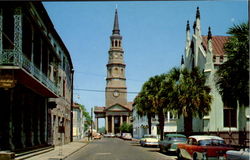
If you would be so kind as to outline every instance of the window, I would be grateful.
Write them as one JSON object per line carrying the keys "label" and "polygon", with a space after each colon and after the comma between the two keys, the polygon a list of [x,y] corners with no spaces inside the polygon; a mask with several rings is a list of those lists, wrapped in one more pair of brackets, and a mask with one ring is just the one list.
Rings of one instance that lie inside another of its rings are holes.
{"label": "window", "polygon": [[237,114],[236,116],[237,112],[236,109],[232,108],[224,108],[224,127],[237,127]]}
{"label": "window", "polygon": [[66,85],[65,87],[66,84],[64,79],[63,81],[63,97],[65,97],[65,91]]}
{"label": "window", "polygon": [[216,56],[213,56],[213,62],[216,62]]}
{"label": "window", "polygon": [[220,63],[224,62],[223,61],[223,58],[225,57],[221,56],[220,57]]}
{"label": "window", "polygon": [[14,47],[14,21],[13,10],[8,8],[4,9],[3,10],[3,49],[13,49]]}

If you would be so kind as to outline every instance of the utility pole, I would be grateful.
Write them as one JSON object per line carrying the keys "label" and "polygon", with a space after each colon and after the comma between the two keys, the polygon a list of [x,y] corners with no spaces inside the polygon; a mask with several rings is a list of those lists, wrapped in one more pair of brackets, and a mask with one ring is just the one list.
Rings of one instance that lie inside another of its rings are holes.
{"label": "utility pole", "polygon": [[91,109],[91,139],[92,141],[93,133],[93,106]]}

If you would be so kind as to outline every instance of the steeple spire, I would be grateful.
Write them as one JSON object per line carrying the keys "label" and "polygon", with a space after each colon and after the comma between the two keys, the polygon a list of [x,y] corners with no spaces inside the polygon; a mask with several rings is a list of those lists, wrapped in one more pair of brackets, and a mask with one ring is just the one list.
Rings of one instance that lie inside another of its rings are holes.
{"label": "steeple spire", "polygon": [[181,61],[181,65],[185,64],[184,63],[184,59],[182,54]]}
{"label": "steeple spire", "polygon": [[113,30],[113,34],[118,34],[119,36],[120,32],[119,27],[118,16],[117,7],[115,11],[114,25]]}
{"label": "steeple spire", "polygon": [[196,19],[199,18],[200,20],[200,11],[198,6],[197,8],[196,15]]}
{"label": "steeple spire", "polygon": [[186,27],[186,31],[189,31],[190,29],[189,21],[188,19]]}
{"label": "steeple spire", "polygon": [[211,27],[209,25],[208,32],[208,40],[211,39],[212,39]]}

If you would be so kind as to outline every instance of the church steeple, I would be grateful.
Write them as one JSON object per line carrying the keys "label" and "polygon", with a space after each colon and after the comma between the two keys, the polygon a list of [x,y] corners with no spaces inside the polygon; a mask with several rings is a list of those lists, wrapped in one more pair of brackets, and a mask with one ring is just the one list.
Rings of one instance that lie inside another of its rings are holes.
{"label": "church steeple", "polygon": [[118,16],[118,12],[116,8],[115,13],[114,23],[113,30],[113,34],[118,34],[119,35],[120,34],[119,25]]}
{"label": "church steeple", "polygon": [[126,66],[124,62],[124,52],[122,46],[122,37],[120,34],[120,32],[118,20],[118,12],[116,8],[115,12],[114,23],[112,34],[110,37],[110,41],[111,43],[109,51],[109,55],[107,67],[106,89],[106,94],[105,92],[106,100],[106,107],[108,107],[115,104],[126,105],[127,103],[127,89],[126,85],[125,68]]}

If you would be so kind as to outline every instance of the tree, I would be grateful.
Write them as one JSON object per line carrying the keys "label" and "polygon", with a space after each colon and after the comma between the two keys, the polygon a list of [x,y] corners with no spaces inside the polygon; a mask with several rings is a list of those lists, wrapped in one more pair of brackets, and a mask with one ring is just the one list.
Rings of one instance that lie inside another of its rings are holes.
{"label": "tree", "polygon": [[174,89],[172,94],[172,98],[171,103],[172,109],[176,110],[178,113],[178,115],[183,115],[184,119],[184,131],[186,135],[190,135],[192,132],[192,119],[193,117],[197,117],[201,118],[205,115],[209,113],[210,109],[210,105],[212,100],[212,95],[211,97],[210,92],[211,88],[205,85],[206,79],[205,75],[204,74],[200,72],[199,68],[194,67],[190,72],[187,68],[183,69],[180,73],[176,72],[172,72],[172,76],[176,78],[179,74],[179,80],[175,82]]}
{"label": "tree", "polygon": [[145,90],[145,92],[148,97],[148,102],[149,102],[151,107],[153,107],[153,109],[158,116],[159,127],[161,140],[163,140],[164,132],[164,124],[165,120],[164,111],[164,105],[163,100],[164,102],[164,97],[162,97],[161,90],[162,84],[161,84],[162,82],[165,78],[166,74],[160,74],[162,75],[157,75],[153,77],[152,77],[144,84]]}
{"label": "tree", "polygon": [[79,104],[80,108],[81,108],[82,112],[83,115],[86,119],[84,123],[84,131],[86,131],[89,127],[91,124],[91,120],[92,122],[91,116],[90,116],[88,111],[87,113],[85,106],[81,104]]}
{"label": "tree", "polygon": [[232,35],[231,36],[228,41],[224,47],[225,52],[228,58],[228,60],[222,64],[219,68],[217,72],[216,83],[220,93],[222,96],[223,101],[227,106],[232,107],[237,107],[237,100],[240,106],[249,106],[249,27],[247,23],[243,23],[239,25],[235,25],[229,29],[227,33]]}
{"label": "tree", "polygon": [[132,133],[133,128],[132,124],[129,124],[125,122],[125,123],[122,124],[119,128],[122,133]]}
{"label": "tree", "polygon": [[145,82],[140,92],[136,97],[134,100],[134,104],[133,104],[135,107],[138,115],[141,117],[146,115],[147,116],[148,124],[149,134],[151,134],[151,128],[152,124],[151,121],[152,115],[153,115],[155,111],[151,104],[150,103],[149,98],[148,100],[148,96],[145,91],[146,88],[145,87],[146,83]]}

